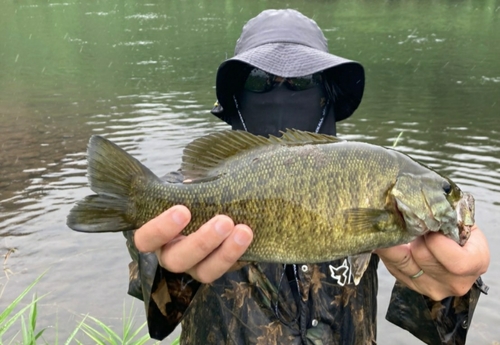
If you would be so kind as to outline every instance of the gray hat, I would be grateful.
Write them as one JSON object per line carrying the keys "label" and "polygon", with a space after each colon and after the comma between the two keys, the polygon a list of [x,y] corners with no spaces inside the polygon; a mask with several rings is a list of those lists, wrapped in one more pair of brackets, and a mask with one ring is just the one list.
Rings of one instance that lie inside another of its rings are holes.
{"label": "gray hat", "polygon": [[256,67],[272,74],[283,77],[298,77],[324,71],[327,80],[336,85],[336,96],[334,105],[336,121],[349,117],[360,104],[364,88],[364,70],[361,64],[329,53],[326,39],[315,21],[292,9],[283,10],[266,10],[250,20],[243,28],[242,33],[236,44],[234,57],[223,62],[219,67],[216,79],[216,93],[218,101],[221,107],[217,107],[211,112],[229,124],[236,113],[233,97],[234,93],[241,89],[251,69]]}

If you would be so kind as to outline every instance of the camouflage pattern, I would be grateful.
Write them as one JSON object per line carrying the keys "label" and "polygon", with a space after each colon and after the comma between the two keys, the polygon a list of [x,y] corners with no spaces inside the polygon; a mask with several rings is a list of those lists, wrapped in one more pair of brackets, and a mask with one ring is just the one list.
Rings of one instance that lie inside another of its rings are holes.
{"label": "camouflage pattern", "polygon": [[427,344],[444,344],[448,345],[461,344],[465,344],[467,331],[471,323],[473,313],[481,292],[486,294],[489,288],[483,282],[480,277],[469,292],[461,297],[450,297],[438,302],[433,301],[407,288],[402,284],[398,282],[394,286],[388,311],[386,316],[387,320],[407,330]]}
{"label": "camouflage pattern", "polygon": [[[354,286],[347,259],[342,259],[320,264],[288,265],[260,263],[251,263],[236,271],[230,272],[211,284],[201,284],[185,274],[175,274],[167,271],[159,266],[155,255],[139,253],[133,243],[133,231],[124,232],[131,257],[129,294],[143,300],[145,304],[150,335],[156,339],[164,339],[182,322],[181,344],[256,344],[260,345],[289,344],[317,345],[322,344],[376,344],[376,299],[378,287],[377,270],[379,258],[373,254],[368,268],[358,286]],[[481,291],[486,292],[486,288],[480,279],[464,297],[451,297],[439,302],[435,302],[397,283],[394,288],[387,316],[389,321],[409,331],[427,344],[464,344],[468,328]],[[170,182],[176,182],[183,177],[172,173],[166,179]]]}

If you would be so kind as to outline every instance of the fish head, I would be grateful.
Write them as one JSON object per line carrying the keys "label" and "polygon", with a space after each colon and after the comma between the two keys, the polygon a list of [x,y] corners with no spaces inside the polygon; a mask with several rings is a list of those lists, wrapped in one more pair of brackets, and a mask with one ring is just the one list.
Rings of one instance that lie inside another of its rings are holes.
{"label": "fish head", "polygon": [[462,192],[454,182],[433,172],[421,175],[411,174],[403,174],[398,177],[390,193],[395,201],[396,208],[404,218],[407,230],[411,234],[417,236],[422,235],[430,231],[435,232],[440,231],[458,243],[462,245],[467,241],[470,230],[474,222],[474,200],[472,195]]}

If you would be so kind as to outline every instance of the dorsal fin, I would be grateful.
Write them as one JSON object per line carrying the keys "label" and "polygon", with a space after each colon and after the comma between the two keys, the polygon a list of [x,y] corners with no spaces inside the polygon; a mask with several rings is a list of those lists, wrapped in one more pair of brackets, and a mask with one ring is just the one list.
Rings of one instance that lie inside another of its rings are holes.
{"label": "dorsal fin", "polygon": [[271,145],[284,145],[289,146],[312,144],[333,143],[343,141],[336,137],[328,135],[288,129],[283,133],[282,137],[271,136],[268,138],[243,131],[235,130],[227,130],[210,134],[196,139],[187,145],[183,152],[181,168],[183,174],[186,179],[195,181],[208,178],[217,176],[217,167],[225,160],[235,155],[248,150]]}
{"label": "dorsal fin", "polygon": [[282,137],[277,137],[271,136],[270,139],[274,142],[287,145],[295,145],[318,144],[335,143],[345,141],[336,137],[336,136],[324,134],[310,132],[293,129],[288,129],[279,132],[282,133]]}
{"label": "dorsal fin", "polygon": [[181,167],[182,173],[186,179],[198,180],[207,178],[214,174],[214,168],[218,166],[224,160],[248,149],[256,147],[270,145],[270,139],[261,136],[257,136],[244,131],[224,130],[226,131],[217,132],[195,139],[184,148]]}

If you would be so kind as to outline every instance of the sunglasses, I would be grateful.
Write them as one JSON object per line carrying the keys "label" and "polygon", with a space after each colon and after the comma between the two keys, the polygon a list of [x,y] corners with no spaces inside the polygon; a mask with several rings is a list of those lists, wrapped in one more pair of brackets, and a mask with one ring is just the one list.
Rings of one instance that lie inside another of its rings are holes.
{"label": "sunglasses", "polygon": [[320,72],[300,77],[285,78],[274,75],[257,68],[253,68],[249,74],[244,85],[244,89],[252,92],[261,93],[267,92],[279,85],[284,84],[289,89],[293,91],[301,91],[309,89],[321,84],[322,80],[322,76]]}

